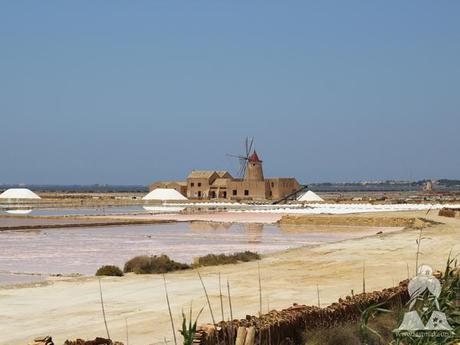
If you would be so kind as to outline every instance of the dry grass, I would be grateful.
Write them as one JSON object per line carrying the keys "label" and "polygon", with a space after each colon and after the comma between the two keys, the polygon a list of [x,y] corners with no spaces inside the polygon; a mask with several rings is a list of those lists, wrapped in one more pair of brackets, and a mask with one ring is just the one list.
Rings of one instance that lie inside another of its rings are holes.
{"label": "dry grass", "polygon": [[304,337],[304,345],[379,345],[388,344],[393,340],[392,330],[397,327],[397,311],[389,314],[381,314],[369,322],[369,326],[377,332],[380,336],[380,337],[370,334],[363,336],[359,329],[359,324],[347,324],[332,328],[324,329],[319,329],[305,332]]}

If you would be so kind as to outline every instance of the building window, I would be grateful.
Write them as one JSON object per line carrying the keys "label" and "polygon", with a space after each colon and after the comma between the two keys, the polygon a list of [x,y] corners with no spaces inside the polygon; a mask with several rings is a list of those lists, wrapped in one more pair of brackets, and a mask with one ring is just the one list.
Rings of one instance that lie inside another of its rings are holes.
{"label": "building window", "polygon": [[198,186],[199,187],[201,187],[201,183],[199,181]]}
{"label": "building window", "polygon": [[249,195],[249,190],[244,190],[244,195],[247,196]]}
{"label": "building window", "polygon": [[202,194],[201,191],[198,191],[198,198],[201,198]]}
{"label": "building window", "polygon": [[233,190],[232,193],[233,196],[237,196],[237,190]]}
{"label": "building window", "polygon": [[274,187],[274,182],[271,182],[271,187]]}
{"label": "building window", "polygon": [[191,183],[191,187],[194,187],[194,183],[192,181]]}

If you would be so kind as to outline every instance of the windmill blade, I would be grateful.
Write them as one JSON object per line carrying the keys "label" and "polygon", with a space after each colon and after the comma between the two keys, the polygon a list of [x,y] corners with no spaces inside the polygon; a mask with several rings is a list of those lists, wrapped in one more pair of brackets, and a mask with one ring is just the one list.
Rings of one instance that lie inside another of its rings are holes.
{"label": "windmill blade", "polygon": [[248,151],[247,156],[248,158],[251,152],[252,152],[254,140],[254,137],[252,137],[249,145],[249,151],[248,149],[247,153]]}
{"label": "windmill blade", "polygon": [[226,154],[226,156],[238,159],[240,164],[238,175],[240,178],[244,178],[247,168],[247,164],[249,160],[250,155],[254,145],[254,138],[252,137],[253,138],[246,137],[244,142],[245,148],[245,154],[244,156],[242,155]]}
{"label": "windmill blade", "polygon": [[239,155],[230,154],[226,154],[226,156],[234,158],[237,158],[241,160],[242,159],[246,160],[247,158],[247,157]]}
{"label": "windmill blade", "polygon": [[244,178],[246,174],[247,167],[247,163],[245,161],[245,163],[242,170],[241,177],[242,178]]}
{"label": "windmill blade", "polygon": [[243,178],[245,173],[246,167],[246,160],[243,156],[240,160],[240,168],[238,173],[238,177],[241,178]]}

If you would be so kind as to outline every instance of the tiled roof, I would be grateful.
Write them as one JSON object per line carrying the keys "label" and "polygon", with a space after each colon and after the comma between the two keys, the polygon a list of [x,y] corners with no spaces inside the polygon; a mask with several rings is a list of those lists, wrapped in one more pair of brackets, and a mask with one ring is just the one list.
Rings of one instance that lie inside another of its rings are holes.
{"label": "tiled roof", "polygon": [[262,163],[262,162],[259,158],[255,150],[254,151],[250,157],[248,158],[249,162],[254,163]]}

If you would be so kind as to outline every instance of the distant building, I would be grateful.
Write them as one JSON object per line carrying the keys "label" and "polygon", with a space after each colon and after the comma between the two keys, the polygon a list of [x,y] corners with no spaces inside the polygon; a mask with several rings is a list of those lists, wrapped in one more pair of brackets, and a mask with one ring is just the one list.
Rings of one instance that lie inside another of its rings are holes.
{"label": "distant building", "polygon": [[150,185],[150,190],[157,188],[171,188],[176,190],[185,196],[190,199],[213,199],[236,200],[276,200],[281,199],[299,190],[300,185],[295,178],[288,177],[280,178],[264,178],[262,163],[255,150],[247,159],[245,173],[243,178],[234,178],[228,171],[201,171],[195,170],[190,173],[186,181],[157,182]]}

